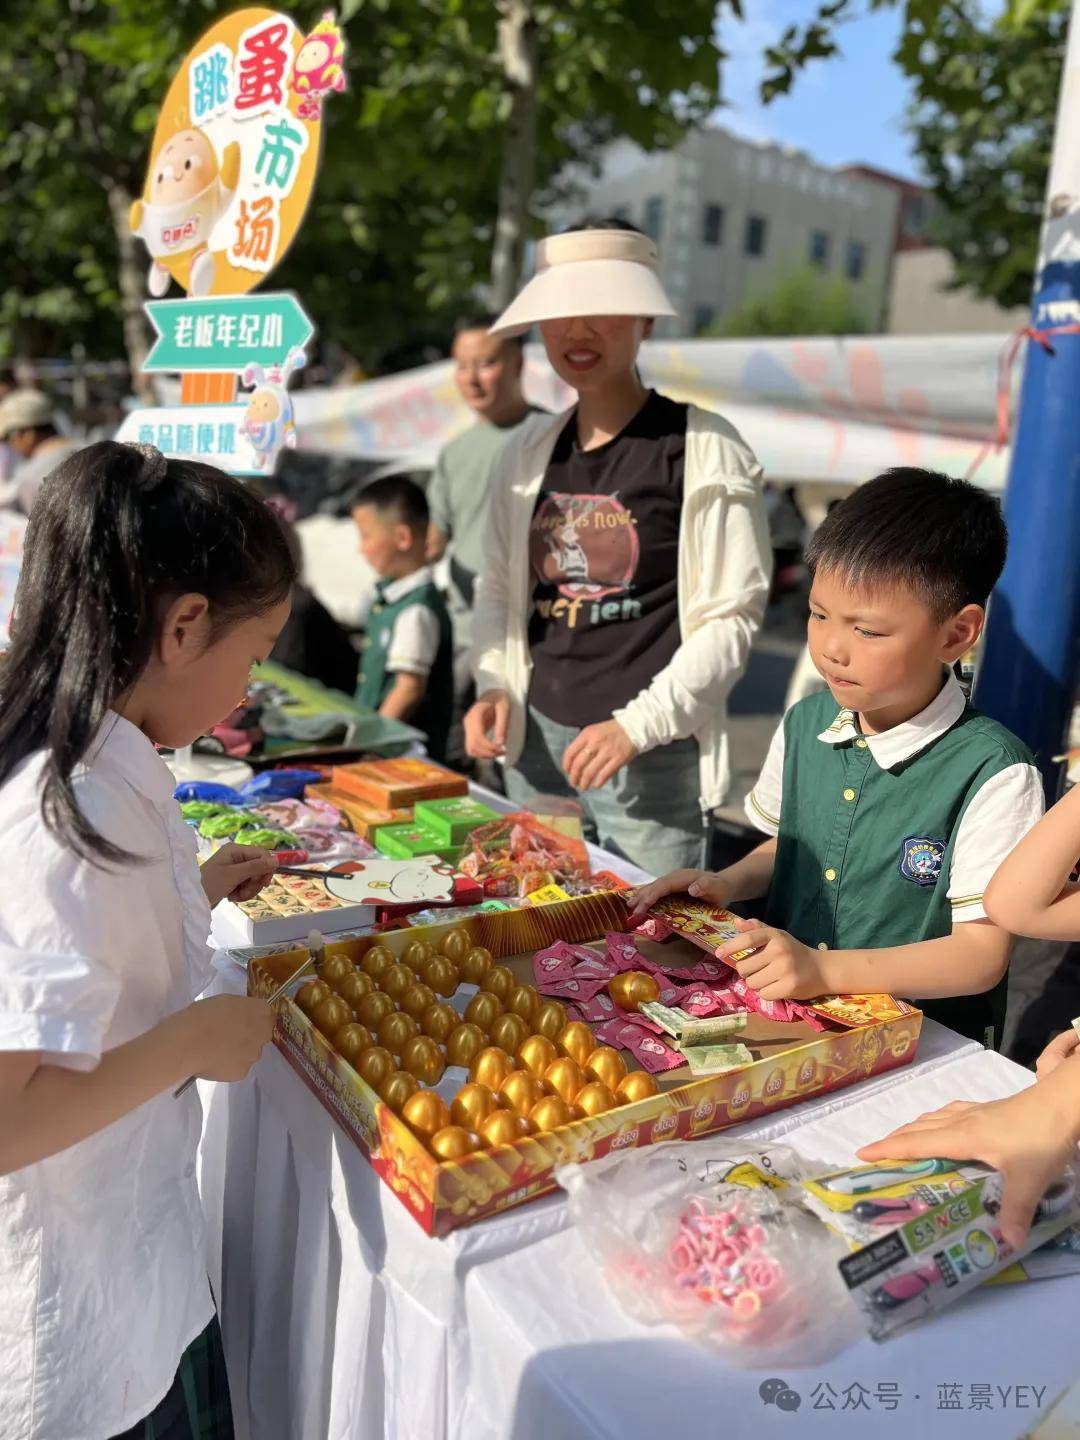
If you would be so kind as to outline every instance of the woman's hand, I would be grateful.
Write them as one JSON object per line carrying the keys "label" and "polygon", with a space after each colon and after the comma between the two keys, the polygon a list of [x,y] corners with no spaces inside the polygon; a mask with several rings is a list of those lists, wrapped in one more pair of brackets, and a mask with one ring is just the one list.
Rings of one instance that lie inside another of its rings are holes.
{"label": "woman's hand", "polygon": [[1077,1113],[1076,1097],[1054,1093],[1063,1087],[1048,1079],[1006,1099],[983,1103],[957,1102],[923,1116],[857,1152],[867,1162],[944,1158],[959,1161],[979,1161],[1000,1172],[1005,1190],[999,1220],[1002,1235],[1015,1250],[1023,1246],[1038,1202],[1049,1185],[1062,1175],[1069,1161],[1076,1158]]}
{"label": "woman's hand", "polygon": [[466,714],[463,721],[466,751],[471,758],[485,760],[501,759],[504,755],[510,715],[510,700],[506,692],[501,690],[490,690],[478,698]]}
{"label": "woman's hand", "polygon": [[251,899],[261,891],[273,876],[277,868],[277,861],[270,852],[259,846],[230,843],[221,847],[201,865],[201,876],[203,887],[212,908],[224,899],[243,901]]}
{"label": "woman's hand", "polygon": [[613,719],[585,727],[565,750],[563,758],[564,771],[570,784],[580,791],[600,788],[639,753],[620,724]]}

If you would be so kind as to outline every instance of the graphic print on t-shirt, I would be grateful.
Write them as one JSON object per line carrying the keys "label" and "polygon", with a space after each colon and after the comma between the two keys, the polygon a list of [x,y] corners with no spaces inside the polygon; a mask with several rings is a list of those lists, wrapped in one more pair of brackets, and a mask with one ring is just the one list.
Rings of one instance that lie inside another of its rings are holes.
{"label": "graphic print on t-shirt", "polygon": [[537,581],[556,587],[560,596],[573,600],[582,597],[596,599],[624,592],[633,582],[638,566],[639,544],[635,520],[617,494],[568,494],[555,492],[546,495],[534,515],[530,531],[530,562]]}

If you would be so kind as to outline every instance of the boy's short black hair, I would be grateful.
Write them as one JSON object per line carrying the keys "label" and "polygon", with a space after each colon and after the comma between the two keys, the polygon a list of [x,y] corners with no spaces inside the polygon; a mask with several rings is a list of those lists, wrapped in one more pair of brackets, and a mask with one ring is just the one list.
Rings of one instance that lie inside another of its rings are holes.
{"label": "boy's short black hair", "polygon": [[609,216],[603,217],[585,216],[577,223],[569,227],[561,233],[576,233],[585,231],[608,230],[616,230],[641,235],[647,234],[639,226],[621,216]]}
{"label": "boy's short black hair", "polygon": [[997,500],[968,482],[916,467],[898,467],[887,471],[858,488],[831,511],[814,536],[806,552],[806,564],[812,576],[821,571],[833,572],[848,585],[874,588],[905,587],[926,604],[936,620],[942,621],[969,604],[985,605],[1004,568],[1008,536]]}
{"label": "boy's short black hair", "polygon": [[426,532],[429,521],[429,506],[424,492],[416,483],[405,476],[387,476],[371,482],[360,491],[353,503],[353,511],[362,507],[372,507],[385,521],[407,525],[413,532]]}
{"label": "boy's short black hair", "polygon": [[[499,317],[495,314],[490,312],[474,312],[459,316],[453,326],[453,335],[455,339],[462,333],[480,330],[486,333],[496,322]],[[525,341],[525,335],[501,336],[502,341],[516,347],[519,351],[523,349]]]}

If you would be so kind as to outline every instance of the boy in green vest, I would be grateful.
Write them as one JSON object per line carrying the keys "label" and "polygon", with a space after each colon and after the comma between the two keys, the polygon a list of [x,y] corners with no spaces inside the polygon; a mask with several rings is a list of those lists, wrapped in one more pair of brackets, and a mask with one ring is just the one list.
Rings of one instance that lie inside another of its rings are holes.
{"label": "boy in green vest", "polygon": [[951,669],[982,633],[987,599],[1003,568],[1007,537],[996,501],[967,483],[916,468],[894,469],[860,487],[832,511],[815,536],[805,558],[812,577],[807,645],[828,689],[791,707],[775,734],[760,776],[746,803],[751,821],[771,838],[724,872],[676,871],[642,890],[634,903],[639,918],[664,895],[684,891],[721,906],[767,897],[761,920],[741,921],[739,937],[717,952],[721,958],[752,948],[735,968],[765,998],[809,998],[823,994],[888,992],[915,1000],[928,1015],[962,1033],[995,1046],[1001,1041],[1011,936],[986,918],[982,895],[999,864],[1043,813],[1043,789],[1030,755],[1018,739],[969,704]]}
{"label": "boy in green vest", "polygon": [[419,487],[405,477],[389,477],[369,483],[359,494],[352,513],[360,536],[360,551],[379,576],[376,595],[365,620],[365,639],[356,699],[385,716],[410,722],[426,734],[428,752],[436,761],[444,758],[453,700],[453,672],[451,626],[446,605],[424,560],[429,518],[427,500]]}

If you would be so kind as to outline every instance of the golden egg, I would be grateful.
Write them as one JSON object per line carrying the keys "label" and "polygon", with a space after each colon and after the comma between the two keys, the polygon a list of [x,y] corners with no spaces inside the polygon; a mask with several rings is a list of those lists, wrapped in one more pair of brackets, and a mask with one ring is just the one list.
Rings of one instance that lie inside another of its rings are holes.
{"label": "golden egg", "polygon": [[586,1084],[585,1074],[578,1062],[569,1056],[564,1055],[556,1059],[544,1073],[544,1083],[548,1090],[560,1096],[569,1104],[574,1102],[578,1093]]}
{"label": "golden egg", "polygon": [[531,1025],[540,1007],[540,997],[535,987],[531,985],[520,985],[513,989],[507,999],[506,1008],[509,1013],[516,1014]]}
{"label": "golden egg", "polygon": [[511,971],[506,966],[498,965],[488,969],[479,983],[481,991],[496,995],[505,1007],[505,1003],[512,991],[517,987],[517,983]]}
{"label": "golden egg", "polygon": [[446,1061],[441,1047],[429,1037],[418,1035],[409,1040],[403,1050],[401,1059],[402,1067],[407,1070],[425,1085],[434,1086],[441,1079],[446,1067]]}
{"label": "golden egg", "polygon": [[400,1002],[402,1010],[418,1020],[427,1009],[436,1002],[436,996],[431,987],[421,982],[417,982],[406,990],[402,997]]}
{"label": "golden egg", "polygon": [[487,1042],[486,1034],[480,1027],[471,1023],[459,1023],[449,1034],[445,1043],[449,1064],[466,1067],[471,1066],[484,1048]]}
{"label": "golden egg", "polygon": [[607,986],[608,992],[616,1004],[626,1010],[637,1010],[642,1003],[658,1001],[660,993],[659,984],[653,976],[643,971],[627,971],[619,973],[612,977]]}
{"label": "golden egg", "polygon": [[583,1022],[574,1021],[567,1024],[559,1034],[556,1040],[556,1044],[561,1053],[575,1059],[579,1065],[584,1066],[589,1056],[596,1047],[596,1040],[590,1027]]}
{"label": "golden egg", "polygon": [[495,1094],[485,1086],[473,1083],[468,1083],[458,1091],[451,1104],[451,1115],[453,1123],[470,1130],[477,1131],[485,1120],[499,1108]]}
{"label": "golden egg", "polygon": [[601,1082],[614,1092],[627,1073],[627,1065],[622,1055],[611,1046],[599,1046],[589,1054],[584,1066],[585,1074],[589,1079]]}
{"label": "golden egg", "polygon": [[348,957],[339,953],[328,955],[319,968],[319,975],[322,980],[335,989],[340,981],[353,972],[353,966]]}
{"label": "golden egg", "polygon": [[470,1000],[464,1012],[465,1021],[476,1025],[487,1034],[495,1020],[499,1018],[503,1011],[502,1001],[493,994],[481,991]]}
{"label": "golden egg", "polygon": [[478,1054],[471,1067],[469,1077],[472,1082],[485,1085],[490,1089],[497,1092],[501,1090],[503,1081],[515,1068],[513,1059],[504,1050],[494,1047],[487,1047]]}
{"label": "golden egg", "polygon": [[371,977],[361,972],[353,970],[341,981],[336,988],[341,997],[354,1009],[365,996],[373,992],[375,988],[375,982]]}
{"label": "golden egg", "polygon": [[354,1066],[358,1074],[375,1090],[396,1067],[394,1057],[383,1047],[374,1044],[360,1055]]}
{"label": "golden egg", "polygon": [[559,1002],[550,1000],[542,1003],[532,1021],[533,1032],[555,1041],[567,1024],[567,1008]]}
{"label": "golden egg", "polygon": [[400,1069],[390,1072],[378,1087],[378,1095],[395,1113],[400,1114],[407,1100],[419,1090],[419,1084],[412,1074]]}
{"label": "golden egg", "polygon": [[426,961],[420,972],[422,981],[438,994],[447,997],[453,995],[458,986],[459,976],[457,966],[444,956],[436,955]]}
{"label": "golden egg", "polygon": [[354,1066],[360,1055],[375,1043],[370,1031],[360,1024],[349,1022],[334,1034],[333,1043],[335,1050],[347,1061]]}
{"label": "golden egg", "polygon": [[425,1138],[433,1135],[451,1123],[449,1108],[441,1097],[432,1090],[419,1090],[406,1101],[402,1111],[402,1117],[415,1133]]}
{"label": "golden egg", "polygon": [[459,968],[462,981],[472,984],[479,984],[492,965],[492,957],[489,951],[483,947],[474,947],[466,952],[459,964]]}
{"label": "golden egg", "polygon": [[384,945],[376,944],[367,950],[360,960],[360,968],[362,972],[377,980],[388,969],[395,963],[395,958],[390,950]]}
{"label": "golden egg", "polygon": [[481,1148],[483,1142],[479,1135],[456,1124],[452,1124],[435,1133],[430,1140],[430,1149],[441,1160],[458,1160]]}
{"label": "golden egg", "polygon": [[383,1017],[376,1030],[378,1042],[397,1058],[401,1057],[405,1044],[419,1034],[419,1025],[415,1018],[401,1011],[394,1011]]}
{"label": "golden egg", "polygon": [[479,1132],[487,1144],[494,1146],[514,1143],[526,1135],[533,1133],[535,1127],[529,1119],[511,1110],[501,1109],[493,1112],[481,1123]]}
{"label": "golden egg", "polygon": [[317,1005],[330,998],[332,992],[327,984],[319,980],[312,980],[301,986],[295,998],[297,1004],[304,1013],[310,1015]]}
{"label": "golden egg", "polygon": [[338,996],[331,994],[328,998],[320,1002],[313,1010],[311,1014],[312,1021],[325,1036],[330,1037],[353,1019],[351,1007]]}
{"label": "golden egg", "polygon": [[521,1064],[538,1078],[542,1078],[546,1070],[559,1057],[554,1042],[541,1035],[530,1035],[518,1048],[516,1054]]}
{"label": "golden egg", "polygon": [[379,1023],[388,1015],[395,1011],[394,1001],[382,991],[373,991],[360,999],[354,1007],[358,1021],[370,1029],[377,1030]]}
{"label": "golden egg", "polygon": [[545,1095],[531,1110],[529,1117],[539,1132],[551,1131],[571,1121],[573,1117],[571,1109],[567,1102],[559,1095]]}
{"label": "golden egg", "polygon": [[471,948],[471,941],[466,931],[460,928],[454,928],[444,936],[439,946],[443,955],[457,965],[462,961]]}
{"label": "golden egg", "polygon": [[574,1103],[586,1116],[598,1115],[615,1108],[618,1103],[615,1095],[609,1087],[602,1082],[594,1080],[586,1084],[575,1096]]}
{"label": "golden egg", "polygon": [[652,1075],[644,1071],[633,1071],[626,1075],[619,1084],[616,1091],[617,1100],[622,1104],[632,1103],[657,1094],[659,1090],[658,1083]]}
{"label": "golden egg", "polygon": [[378,981],[379,988],[396,1002],[400,1001],[406,991],[417,982],[416,975],[411,968],[403,964],[396,964],[385,970]]}
{"label": "golden egg", "polygon": [[444,1043],[459,1023],[458,1013],[449,1005],[444,1002],[437,1002],[427,1007],[420,1018],[421,1028],[423,1033],[440,1043]]}
{"label": "golden egg", "polygon": [[512,1054],[516,1054],[521,1045],[529,1036],[529,1027],[526,1021],[516,1014],[505,1013],[497,1017],[490,1026],[489,1035],[492,1044]]}
{"label": "golden egg", "polygon": [[545,1093],[543,1082],[527,1070],[517,1070],[509,1073],[504,1080],[499,1092],[512,1109],[521,1115],[528,1115]]}
{"label": "golden egg", "polygon": [[412,941],[405,947],[401,958],[403,963],[418,972],[430,957],[429,947],[424,941],[417,939]]}

